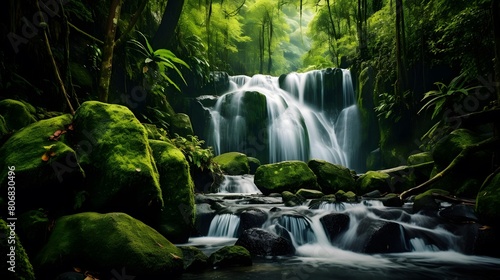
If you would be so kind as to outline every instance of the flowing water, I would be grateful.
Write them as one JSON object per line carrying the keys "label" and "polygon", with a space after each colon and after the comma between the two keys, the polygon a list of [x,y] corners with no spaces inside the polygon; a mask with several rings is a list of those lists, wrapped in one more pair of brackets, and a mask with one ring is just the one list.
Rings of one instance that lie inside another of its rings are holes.
{"label": "flowing water", "polygon": [[355,100],[355,96],[349,70],[342,69],[313,70],[306,73],[292,73],[283,78],[262,75],[230,77],[229,90],[218,98],[214,106],[209,108],[211,119],[210,127],[206,136],[207,144],[214,147],[215,154],[237,151],[256,157],[263,162],[278,162],[286,160],[299,160],[306,161],[313,158],[321,159],[362,171],[363,167],[358,155],[360,136],[360,115]]}

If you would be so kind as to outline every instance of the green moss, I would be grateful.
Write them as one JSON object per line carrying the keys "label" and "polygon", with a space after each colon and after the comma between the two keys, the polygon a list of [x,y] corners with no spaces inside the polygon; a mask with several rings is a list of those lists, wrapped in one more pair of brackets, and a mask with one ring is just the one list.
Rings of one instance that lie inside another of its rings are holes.
{"label": "green moss", "polygon": [[26,103],[19,101],[11,99],[5,99],[0,101],[0,112],[2,112],[8,131],[18,130],[32,123],[37,122],[32,112],[34,111],[34,107]]}
{"label": "green moss", "polygon": [[355,202],[357,201],[357,197],[355,193],[351,191],[346,192],[342,190],[340,190],[335,193],[335,197],[337,201],[346,202]]}
{"label": "green moss", "polygon": [[347,168],[340,165],[333,164],[322,160],[310,160],[308,163],[308,167],[312,170],[317,177],[317,181],[321,188],[324,193],[328,194],[332,194],[339,190],[346,190],[344,191],[355,190],[356,185],[355,181],[351,174],[351,171]]}
{"label": "green moss", "polygon": [[50,222],[46,214],[39,210],[32,210],[24,213],[19,216],[17,225],[16,232],[23,242],[25,248],[29,255],[35,256],[38,252],[43,246],[47,240],[49,233]]}
{"label": "green moss", "polygon": [[8,130],[7,125],[3,116],[1,114],[0,117],[0,137],[1,137],[7,134],[8,132]]}
{"label": "green moss", "polygon": [[324,196],[324,194],[320,191],[316,190],[304,189],[299,189],[296,194],[307,199],[311,199],[320,198]]}
{"label": "green moss", "polygon": [[302,188],[321,190],[316,181],[316,176],[313,172],[307,165],[307,164],[301,161],[284,161],[284,162],[262,165],[257,169],[254,179],[254,182],[263,194],[276,193],[280,193],[284,191],[296,192]]}
{"label": "green moss", "polygon": [[87,186],[89,194],[88,209],[101,212],[117,211],[124,212],[141,219],[146,219],[156,214],[163,205],[158,173],[149,144],[146,130],[127,107],[102,103],[95,101],[89,101],[82,104],[75,114],[74,121],[74,126],[76,137],[75,142],[81,143],[82,148],[78,153],[82,166],[87,172]]}
{"label": "green moss", "polygon": [[500,225],[500,173],[498,173],[488,182],[485,185],[479,192],[476,198],[476,211],[480,219],[483,223],[497,226]]}
{"label": "green moss", "polygon": [[[35,279],[33,268],[27,255],[18,237],[14,235],[15,237],[14,239],[10,239],[11,233],[11,229],[6,225],[10,224],[2,219],[0,219],[0,234],[4,235],[8,238],[2,237],[0,239],[0,251],[2,252],[0,260],[0,277],[3,279],[22,280],[26,280]],[[7,255],[11,253],[11,246],[15,246],[15,251],[14,272],[7,270],[12,267],[8,262],[10,261],[10,256]]]}
{"label": "green moss", "polygon": [[298,206],[302,204],[305,200],[302,196],[294,194],[288,191],[285,191],[281,193],[282,197],[282,200],[285,206],[290,207]]}
{"label": "green moss", "polygon": [[392,191],[389,186],[390,179],[390,175],[386,173],[375,171],[368,171],[368,172],[360,176],[357,181],[358,185],[358,191],[361,195],[375,190],[378,190],[383,193]]}
{"label": "green moss", "polygon": [[87,212],[58,218],[48,242],[37,256],[34,262],[35,269],[42,279],[52,279],[61,272],[68,271],[75,267],[85,270],[100,272],[105,280],[113,269],[119,271],[125,267],[128,275],[132,275],[142,279],[153,279],[168,278],[181,272],[183,268],[182,252],[158,232],[140,221],[135,219],[124,213],[113,213],[103,214]]}
{"label": "green moss", "polygon": [[184,265],[184,269],[185,271],[194,272],[198,272],[198,273],[207,268],[208,268],[208,258],[199,248],[191,246],[182,246],[180,248],[183,254]]}
{"label": "green moss", "polygon": [[[76,153],[67,143],[67,134],[63,134],[56,142],[48,139],[58,130],[62,130],[73,121],[69,114],[37,122],[27,126],[13,134],[0,149],[0,195],[6,195],[5,189],[7,185],[9,166],[15,166],[16,197],[19,201],[19,210],[27,210],[40,207],[48,209],[58,208],[72,204],[73,192],[83,181],[84,173],[76,161]],[[47,161],[42,160],[42,155],[49,153]]]}
{"label": "green moss", "polygon": [[472,144],[479,142],[480,140],[473,132],[465,129],[457,129],[439,141],[436,145],[433,151],[432,156],[438,169],[441,170],[447,167],[450,162],[466,147]]}
{"label": "green moss", "polygon": [[221,268],[225,267],[238,266],[252,266],[252,259],[249,251],[245,248],[241,246],[225,246],[212,254],[209,258],[209,263],[214,267]]}
{"label": "green moss", "polygon": [[432,194],[435,193],[442,195],[449,195],[449,192],[441,189],[431,189],[427,191],[416,196],[414,202],[413,207],[413,211],[416,212],[424,210],[422,211],[435,211],[439,210],[439,202],[438,204]]}
{"label": "green moss", "polygon": [[141,124],[145,127],[146,131],[147,131],[148,139],[159,140],[165,141],[167,138],[165,130],[161,130],[153,124],[143,124],[145,123]]}
{"label": "green moss", "polygon": [[248,174],[250,171],[248,157],[244,154],[236,152],[225,153],[220,155],[213,158],[213,161],[219,165],[223,172],[229,175],[239,175]]}
{"label": "green moss", "polygon": [[150,140],[149,142],[152,149],[154,158],[160,175],[160,183],[164,205],[156,229],[174,243],[183,243],[187,242],[194,224],[195,214],[194,189],[194,184],[191,177],[189,165],[181,151],[172,144],[166,142],[154,140]]}
{"label": "green moss", "polygon": [[178,114],[173,115],[170,122],[169,133],[172,135],[177,134],[185,138],[189,136],[190,135],[194,135],[194,134],[191,122],[189,116],[185,114],[181,113],[176,113]]}
{"label": "green moss", "polygon": [[416,165],[431,162],[433,161],[432,154],[429,152],[423,152],[421,153],[413,154],[408,157],[407,162],[408,165]]}

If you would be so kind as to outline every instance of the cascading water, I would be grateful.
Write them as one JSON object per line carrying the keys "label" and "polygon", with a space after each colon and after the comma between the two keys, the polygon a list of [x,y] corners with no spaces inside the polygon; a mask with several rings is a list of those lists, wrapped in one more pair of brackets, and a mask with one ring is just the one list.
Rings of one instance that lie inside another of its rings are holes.
{"label": "cascading water", "polygon": [[233,175],[224,175],[224,179],[219,188],[219,193],[225,194],[226,193],[233,193],[256,194],[261,194],[261,192],[256,186],[253,181],[253,175],[243,175],[239,176]]}
{"label": "cascading water", "polygon": [[208,236],[215,237],[236,237],[237,232],[240,222],[239,216],[232,214],[222,214],[220,215],[216,215],[213,219],[210,225]]}
{"label": "cascading water", "polygon": [[215,154],[237,151],[259,158],[263,162],[278,162],[286,160],[299,160],[306,161],[313,158],[321,159],[363,171],[358,156],[360,136],[360,118],[349,70],[329,69],[312,71],[305,73],[292,73],[280,78],[261,75],[256,75],[252,77],[242,76],[231,77],[229,90],[218,99],[214,106],[209,108],[211,119],[207,137],[207,144],[213,147]]}

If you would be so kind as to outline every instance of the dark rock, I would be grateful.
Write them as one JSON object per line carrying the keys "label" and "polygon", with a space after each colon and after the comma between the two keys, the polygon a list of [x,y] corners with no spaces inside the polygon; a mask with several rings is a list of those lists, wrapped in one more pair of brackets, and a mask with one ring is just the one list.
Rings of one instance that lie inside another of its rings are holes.
{"label": "dark rock", "polygon": [[252,266],[252,259],[249,251],[245,248],[236,244],[235,246],[227,246],[222,248],[211,254],[208,260],[209,264],[215,268],[220,268],[238,266]]}
{"label": "dark rock", "polygon": [[261,164],[261,162],[256,158],[252,157],[248,157],[248,161],[250,169],[249,174],[255,174],[255,173],[257,169]]}
{"label": "dark rock", "polygon": [[208,234],[210,226],[212,220],[215,216],[215,210],[213,210],[209,204],[205,203],[200,203],[202,204],[196,204],[196,212],[195,227],[196,233],[195,231],[194,235],[199,236],[205,236]]}
{"label": "dark rock", "polygon": [[50,221],[46,214],[39,210],[32,210],[19,215],[17,224],[16,232],[20,238],[23,242],[23,245],[27,253],[34,257],[45,244],[48,239],[49,233]]}
{"label": "dark rock", "polygon": [[295,253],[295,249],[290,241],[284,238],[285,237],[278,236],[263,229],[257,228],[245,230],[237,241],[236,245],[242,246],[248,249],[252,254],[262,256],[272,256],[291,255]]}
{"label": "dark rock", "polygon": [[76,272],[66,272],[61,274],[54,280],[82,280],[86,279],[86,276],[84,274]]}
{"label": "dark rock", "polygon": [[474,208],[475,207],[462,204],[458,204],[450,207],[445,208],[439,211],[439,216],[453,222],[461,223],[470,222],[475,222],[479,221],[474,210]]}
{"label": "dark rock", "polygon": [[324,195],[321,191],[315,190],[305,189],[301,189],[297,191],[296,195],[297,195],[306,199],[311,199],[320,198],[324,196]]}
{"label": "dark rock", "polygon": [[447,195],[450,193],[449,192],[439,189],[431,189],[427,191],[416,196],[414,202],[413,206],[413,210],[414,212],[423,211],[435,211],[439,210],[440,203],[436,201],[436,200],[432,194],[437,193],[443,195]]}
{"label": "dark rock", "polygon": [[338,236],[340,234],[344,232],[349,229],[350,218],[348,215],[344,214],[332,213],[333,214],[328,214],[322,217],[321,218],[320,220],[326,233],[331,241],[335,240]]}
{"label": "dark rock", "polygon": [[371,227],[372,231],[369,238],[367,243],[364,249],[364,253],[373,254],[389,253],[393,253],[408,252],[409,250],[404,237],[404,228],[400,224],[392,222],[382,222],[384,223],[379,223],[379,225],[375,227]]}
{"label": "dark rock", "polygon": [[189,136],[195,135],[194,134],[191,122],[189,116],[185,114],[181,113],[177,113],[171,117],[169,131],[170,134],[173,135],[177,134],[182,137],[186,138]]}
{"label": "dark rock", "polygon": [[[27,254],[22,245],[18,236],[14,236],[14,239],[8,239],[7,236],[11,236],[12,232],[16,233],[15,232],[15,228],[8,227],[8,223],[1,219],[0,220],[0,233],[2,237],[0,239],[0,248],[2,255],[0,266],[1,271],[2,279],[23,280],[30,280],[35,279],[34,270],[29,258]],[[14,266],[15,272],[12,272],[7,269],[13,266],[8,262],[12,260],[7,254],[15,254],[14,259]],[[14,252],[11,250],[13,246],[8,240],[15,240],[15,245]],[[36,279],[40,279],[38,275]],[[6,277],[5,275],[10,275]]]}
{"label": "dark rock", "polygon": [[305,200],[304,198],[300,196],[287,191],[284,191],[282,194],[283,204],[284,202],[285,206],[292,207],[300,205],[304,202],[305,202]]}
{"label": "dark rock", "polygon": [[496,226],[500,225],[500,173],[497,173],[488,183],[487,181],[485,185],[477,195],[476,204],[476,210],[480,220],[482,223]]}
{"label": "dark rock", "polygon": [[240,213],[240,229],[243,231],[253,228],[260,228],[267,219],[268,218],[266,213],[262,210],[258,209],[248,209]]}
{"label": "dark rock", "polygon": [[208,268],[208,257],[199,249],[195,247],[191,246],[182,246],[178,248],[180,248],[182,252],[183,256],[184,266],[184,270],[188,272],[199,272],[204,270]]}

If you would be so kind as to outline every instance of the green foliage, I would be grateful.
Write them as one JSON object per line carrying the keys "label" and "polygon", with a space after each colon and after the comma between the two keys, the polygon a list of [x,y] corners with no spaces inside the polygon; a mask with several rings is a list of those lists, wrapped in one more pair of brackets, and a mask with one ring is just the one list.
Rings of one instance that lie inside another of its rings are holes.
{"label": "green foliage", "polygon": [[161,49],[153,50],[147,38],[140,32],[138,32],[144,42],[143,43],[135,39],[129,41],[131,47],[141,55],[140,67],[142,68],[142,73],[144,74],[154,81],[158,75],[164,79],[170,84],[180,91],[179,86],[172,80],[168,74],[168,70],[175,70],[184,83],[186,83],[182,74],[176,64],[184,66],[189,69],[189,66],[182,60],[177,57],[172,51],[165,49]]}
{"label": "green foliage", "polygon": [[142,118],[148,122],[148,123],[153,124],[163,130],[168,131],[169,126],[169,122],[168,122],[171,117],[167,112],[165,112],[153,107],[147,106],[146,109],[146,113],[142,114],[141,113]]}
{"label": "green foliage", "polygon": [[197,136],[189,136],[189,140],[176,134],[175,133],[175,138],[171,140],[175,146],[181,150],[190,164],[195,166],[203,171],[203,170],[207,169],[212,172],[216,172],[221,173],[217,164],[212,161],[214,155],[211,147],[205,148],[207,149],[201,147],[205,143],[204,140],[199,140]]}
{"label": "green foliage", "polygon": [[408,98],[411,92],[407,91],[403,94],[403,98],[398,98],[396,94],[383,93],[379,95],[379,105],[374,108],[375,111],[379,119],[391,120],[392,121],[397,122],[401,119],[403,110],[408,110],[410,105],[404,101],[409,99]]}

